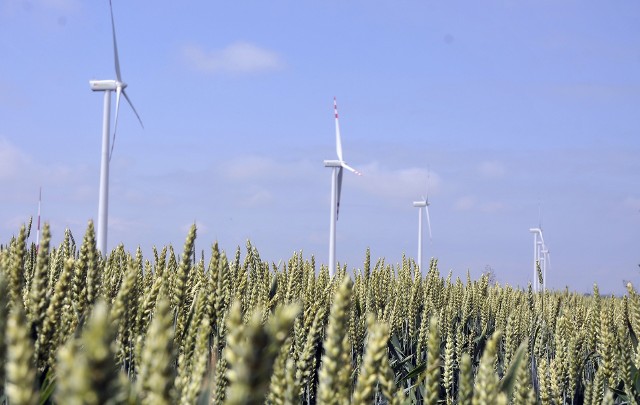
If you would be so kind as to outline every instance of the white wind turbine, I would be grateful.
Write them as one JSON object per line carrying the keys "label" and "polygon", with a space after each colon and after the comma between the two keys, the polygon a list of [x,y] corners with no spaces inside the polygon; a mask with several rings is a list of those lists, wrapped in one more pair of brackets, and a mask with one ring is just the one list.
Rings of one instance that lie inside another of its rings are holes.
{"label": "white wind turbine", "polygon": [[[546,273],[547,267],[550,267],[550,253],[544,241],[542,229],[542,220],[540,219],[539,227],[535,228],[530,228],[529,231],[534,234],[534,250],[533,273],[533,288],[534,292],[537,292],[541,286],[543,293],[546,289]],[[537,273],[537,267],[539,264],[542,274],[542,286],[539,285]]]}
{"label": "white wind turbine", "polygon": [[336,99],[334,96],[334,107],[336,131],[336,148],[338,160],[324,160],[325,167],[332,167],[331,202],[330,225],[329,258],[329,271],[331,278],[335,274],[336,260],[335,256],[336,246],[336,222],[338,218],[342,182],[343,168],[348,170],[358,175],[362,174],[345,163],[343,157],[341,139],[339,125],[339,120]]}
{"label": "white wind turbine", "polygon": [[418,266],[421,272],[422,270],[422,260],[423,246],[422,237],[423,233],[422,229],[423,219],[422,220],[423,207],[426,214],[429,235],[429,239],[432,240],[431,225],[430,226],[429,206],[430,204],[428,200],[428,181],[427,183],[426,199],[423,195],[422,200],[413,202],[413,206],[418,208],[419,213],[418,224]]}
{"label": "white wind turbine", "polygon": [[40,233],[41,219],[41,205],[42,187],[40,186],[39,192],[38,213],[37,229],[36,238],[36,252],[40,251],[39,250]]}
{"label": "white wind turbine", "polygon": [[[111,19],[114,54],[116,80],[90,80],[91,91],[104,91],[103,122],[101,162],[97,236],[97,247],[102,254],[106,254],[108,217],[108,197],[109,175],[109,165],[115,142],[118,118],[120,100],[120,96],[123,95],[143,127],[142,122],[130,99],[125,91],[127,84],[122,81],[117,46],[113,13],[111,0],[109,0]],[[112,90],[116,92],[115,120],[114,125],[113,142],[110,149],[109,145],[111,94]]]}

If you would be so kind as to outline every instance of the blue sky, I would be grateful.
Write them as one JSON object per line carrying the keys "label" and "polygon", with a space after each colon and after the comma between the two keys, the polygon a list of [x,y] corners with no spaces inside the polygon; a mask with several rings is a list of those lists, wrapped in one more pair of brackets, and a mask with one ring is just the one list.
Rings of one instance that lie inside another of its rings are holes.
{"label": "blue sky", "polygon": [[[552,257],[547,286],[588,292],[596,281],[603,292],[623,293],[623,279],[640,284],[640,5],[635,1],[487,1],[483,2],[383,1],[351,1],[135,2],[113,1],[123,80],[145,126],[142,130],[127,105],[122,104],[111,170],[109,248],[122,242],[132,251],[138,244],[149,257],[151,246],[171,243],[180,250],[190,222],[199,226],[198,247],[206,252],[215,239],[229,252],[250,239],[265,260],[277,262],[300,250],[324,264],[328,257],[330,171],[323,167],[323,159],[335,159],[333,97],[338,97],[345,161],[365,174],[359,178],[345,172],[338,232],[337,260],[361,268],[366,248],[391,263],[416,254],[418,214],[412,203],[424,194],[429,173],[433,242],[425,244],[425,257],[437,256],[441,272],[464,277],[468,269],[475,278],[489,265],[501,283],[524,286],[531,280],[532,236],[527,229],[538,225],[541,206],[543,234]],[[97,212],[103,96],[90,90],[89,79],[115,79],[108,2],[71,0],[0,1],[0,237],[6,242],[37,209],[38,187],[43,186],[43,219],[51,223],[56,244],[68,226],[78,239]]]}

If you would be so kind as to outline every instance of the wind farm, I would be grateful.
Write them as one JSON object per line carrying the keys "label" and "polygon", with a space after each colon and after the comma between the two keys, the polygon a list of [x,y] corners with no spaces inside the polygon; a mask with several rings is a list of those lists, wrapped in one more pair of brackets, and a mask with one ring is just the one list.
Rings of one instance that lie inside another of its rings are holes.
{"label": "wind farm", "polygon": [[[289,49],[277,32],[293,41],[296,24],[282,27],[272,33],[253,21],[266,12],[261,6],[244,18],[241,10],[231,6],[228,19],[162,5],[153,12],[113,0],[113,18],[108,0],[69,8],[2,9],[3,35],[25,40],[21,53],[8,46],[1,88],[3,189],[17,190],[6,197],[6,211],[0,219],[4,232],[12,233],[24,218],[35,215],[35,197],[42,184],[48,218],[58,236],[68,227],[80,231],[90,217],[99,222],[95,204],[107,181],[100,182],[104,151],[104,101],[86,89],[86,78],[111,80],[109,96],[116,105],[118,80],[144,120],[145,131],[130,110],[110,105],[108,178],[108,252],[122,243],[150,251],[154,245],[181,240],[191,221],[199,223],[201,235],[227,246],[243,246],[248,238],[275,262],[297,248],[329,265],[327,210],[330,206],[330,180],[318,163],[337,158],[331,103],[334,94],[340,101],[342,139],[346,162],[366,175],[345,174],[336,237],[336,261],[358,267],[368,246],[375,257],[416,256],[414,208],[407,204],[421,196],[431,166],[430,200],[437,202],[438,214],[431,224],[438,234],[424,255],[438,258],[439,265],[463,277],[468,270],[477,277],[490,265],[501,281],[520,286],[532,282],[530,238],[531,218],[541,197],[547,202],[548,225],[544,237],[554,241],[554,267],[566,269],[547,278],[547,287],[561,288],[568,284],[586,293],[596,281],[608,291],[624,292],[621,279],[630,279],[637,264],[632,250],[637,237],[638,197],[629,185],[634,184],[634,122],[628,110],[636,97],[611,79],[611,99],[597,98],[594,93],[606,90],[576,82],[566,71],[578,62],[560,57],[541,45],[522,27],[523,48],[499,68],[475,64],[469,49],[484,49],[480,38],[495,39],[486,51],[502,56],[506,46],[488,26],[475,36],[460,27],[449,32],[436,21],[448,21],[446,9],[432,23],[438,33],[427,33],[426,26],[389,21],[408,38],[428,37],[428,43],[409,41],[415,49],[424,45],[432,57],[407,53],[407,60],[395,65],[372,59],[373,49],[368,43],[358,45],[365,55],[350,53],[356,33],[338,25],[334,34],[345,41],[318,41],[322,24],[308,21],[307,48]],[[590,235],[586,224],[618,236],[601,240],[599,251],[584,252],[574,234]],[[36,58],[47,63],[53,88],[43,97],[32,87]],[[529,93],[527,56],[534,54],[547,65],[530,76],[553,90]],[[364,32],[394,13],[381,6],[359,23],[357,32]],[[617,60],[606,57],[579,66],[589,66],[598,83],[607,83],[605,60]],[[404,17],[421,15],[423,6],[411,2],[402,8]],[[159,21],[188,24],[174,36]],[[332,11],[310,7],[324,22],[332,21]],[[377,70],[395,68],[413,84]],[[634,70],[616,73],[616,80],[635,80]],[[498,87],[488,85],[497,68],[504,82]],[[577,36],[583,27],[574,20],[566,34]],[[623,44],[615,33],[593,27],[596,32],[607,32],[613,43]],[[292,225],[276,235],[271,232],[281,221]],[[494,6],[495,15],[522,12]],[[394,48],[385,42],[380,54],[394,55]],[[118,110],[115,150],[113,144],[114,110]],[[592,173],[589,164],[600,160],[602,169]],[[356,10],[345,6],[334,11],[350,15]],[[606,277],[604,269],[615,269],[617,277]],[[608,122],[618,123],[612,132],[602,126]],[[543,12],[533,14],[538,22],[547,18]],[[605,103],[600,114],[595,108],[596,103]],[[580,128],[578,139],[569,128]],[[116,53],[122,74],[115,68]],[[49,42],[38,42],[46,34]]]}
{"label": "wind farm", "polygon": [[[64,0],[0,4],[0,247],[0,334],[2,338],[0,403],[180,403],[253,404],[318,403],[433,404],[504,403],[639,403],[640,302],[637,242],[640,238],[640,124],[636,118],[640,101],[638,4],[628,0],[615,4],[437,4],[414,1],[390,4],[338,3],[157,3]],[[545,201],[545,224],[532,225],[539,202]]]}

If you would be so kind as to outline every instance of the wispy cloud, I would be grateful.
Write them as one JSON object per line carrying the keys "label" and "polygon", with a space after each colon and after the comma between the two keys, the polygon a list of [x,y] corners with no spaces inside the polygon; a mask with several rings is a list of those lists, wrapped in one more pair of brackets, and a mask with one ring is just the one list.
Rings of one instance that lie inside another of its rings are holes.
{"label": "wispy cloud", "polygon": [[218,73],[237,73],[241,74],[254,73],[279,70],[283,68],[285,64],[279,55],[272,51],[257,46],[247,42],[235,42],[219,50],[206,50],[201,46],[192,44],[186,45],[182,48],[182,55],[184,59],[190,67],[198,71],[215,74]]}
{"label": "wispy cloud", "polygon": [[506,207],[507,206],[503,203],[498,201],[492,201],[484,203],[479,207],[481,211],[488,213],[493,213],[503,211]]}
{"label": "wispy cloud", "polygon": [[275,175],[282,175],[286,169],[271,158],[259,156],[246,156],[226,163],[223,172],[226,178],[233,180],[249,180],[259,178],[263,178]]}
{"label": "wispy cloud", "polygon": [[498,201],[491,201],[485,202],[479,201],[476,197],[471,195],[459,197],[454,203],[454,209],[458,211],[478,211],[486,213],[493,213],[503,211],[506,207],[505,203]]}
{"label": "wispy cloud", "polygon": [[288,160],[256,155],[239,157],[222,163],[216,171],[225,183],[227,192],[233,194],[236,199],[238,205],[245,208],[263,207],[282,201],[283,197],[291,188],[293,184],[304,184],[324,174],[321,167],[313,168],[311,162],[304,160]]}
{"label": "wispy cloud", "polygon": [[460,211],[468,211],[472,209],[476,206],[477,202],[475,197],[471,196],[464,196],[457,199],[454,204],[454,209]]}
{"label": "wispy cloud", "polygon": [[28,217],[21,215],[17,216],[14,216],[7,218],[2,221],[1,227],[6,228],[10,232],[17,234],[20,229],[22,225],[26,225],[27,220],[28,222]]}
{"label": "wispy cloud", "polygon": [[131,219],[122,217],[114,216],[110,216],[108,225],[111,230],[122,232],[131,232],[145,226],[142,220],[136,219]]}
{"label": "wispy cloud", "polygon": [[249,190],[247,195],[240,202],[240,204],[245,207],[258,207],[263,206],[273,201],[274,199],[273,193],[266,189],[257,187]]}
{"label": "wispy cloud", "polygon": [[31,159],[24,153],[5,139],[0,138],[0,180],[5,180],[13,178],[23,170],[32,165]]}
{"label": "wispy cloud", "polygon": [[440,177],[435,173],[423,168],[417,168],[389,169],[381,166],[376,162],[359,168],[364,174],[359,178],[353,181],[353,186],[373,195],[387,199],[401,200],[416,199],[426,194],[428,185],[430,193],[438,190],[440,186]]}
{"label": "wispy cloud", "polygon": [[637,212],[640,211],[640,197],[626,197],[623,202],[623,206],[627,209],[629,209]]}
{"label": "wispy cloud", "polygon": [[506,169],[502,163],[495,161],[484,161],[479,165],[478,170],[480,174],[483,178],[490,179],[495,179],[504,177],[506,173]]}
{"label": "wispy cloud", "polygon": [[221,171],[226,179],[234,181],[251,181],[267,179],[283,179],[302,178],[310,172],[311,168],[310,163],[304,160],[294,161],[284,161],[264,156],[244,156],[225,163]]}
{"label": "wispy cloud", "polygon": [[41,163],[5,138],[0,136],[0,187],[6,190],[10,190],[13,192],[0,194],[0,200],[20,200],[22,192],[27,191],[33,193],[39,186],[52,185],[65,185],[73,188],[67,195],[76,198],[81,198],[85,194],[87,175],[86,168],[68,166],[59,164],[53,165]]}

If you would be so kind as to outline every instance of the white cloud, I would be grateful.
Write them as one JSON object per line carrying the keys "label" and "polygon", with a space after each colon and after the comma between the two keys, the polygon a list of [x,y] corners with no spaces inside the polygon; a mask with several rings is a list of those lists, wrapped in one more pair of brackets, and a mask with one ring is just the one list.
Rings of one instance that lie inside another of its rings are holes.
{"label": "white cloud", "polygon": [[22,195],[27,194],[31,196],[40,186],[46,188],[53,185],[71,187],[67,194],[81,200],[86,195],[88,176],[88,170],[84,167],[73,167],[57,164],[53,165],[41,163],[5,138],[0,136],[0,186],[5,190],[12,190],[9,192],[0,194],[0,200],[9,201],[19,201]]}
{"label": "white cloud", "polygon": [[97,193],[97,185],[90,185],[88,183],[76,185],[71,193],[68,194],[70,200],[77,202],[84,202],[88,201],[95,200]]}
{"label": "white cloud", "polygon": [[265,189],[261,188],[257,188],[250,191],[248,196],[245,196],[240,203],[246,207],[259,207],[269,203],[274,200],[273,194],[269,191]]}
{"label": "white cloud", "polygon": [[225,177],[231,180],[249,180],[259,178],[263,178],[274,175],[280,175],[284,173],[284,168],[271,158],[267,157],[253,156],[245,156],[230,162],[224,166],[224,172]]}
{"label": "white cloud", "polygon": [[41,181],[46,179],[49,182],[59,184],[63,183],[67,180],[76,177],[78,171],[64,165],[47,166],[38,162],[31,156],[20,149],[5,138],[0,137],[0,181],[4,181],[9,182],[16,181],[35,180],[40,179]]}
{"label": "white cloud", "polygon": [[256,73],[258,72],[280,70],[284,67],[284,63],[279,55],[269,50],[261,48],[248,42],[235,42],[220,50],[208,51],[197,45],[187,45],[183,47],[182,54],[187,63],[194,69],[200,71],[208,73]]}
{"label": "white cloud", "polygon": [[29,157],[24,153],[5,139],[0,138],[0,180],[5,180],[10,179],[18,175],[23,171],[33,166],[33,163]]}
{"label": "white cloud", "polygon": [[457,199],[454,204],[454,209],[458,211],[469,211],[476,210],[487,213],[493,213],[501,211],[505,209],[506,207],[504,203],[497,201],[482,202],[478,201],[475,196],[467,195],[469,196],[463,196]]}
{"label": "white cloud", "polygon": [[139,229],[145,225],[141,220],[135,220],[127,219],[120,217],[110,216],[108,219],[108,227],[110,230],[122,232],[132,232]]}
{"label": "white cloud", "polygon": [[490,201],[492,202],[487,202],[483,204],[479,207],[481,211],[488,213],[493,213],[501,211],[505,209],[506,208],[504,203],[497,201]]}
{"label": "white cloud", "polygon": [[476,205],[476,198],[472,196],[463,196],[456,200],[454,204],[454,209],[460,211],[468,211],[475,207]]}
{"label": "white cloud", "polygon": [[481,176],[487,179],[495,179],[503,177],[506,173],[506,169],[502,163],[495,161],[486,161],[479,164],[478,170]]}
{"label": "white cloud", "polygon": [[[438,190],[440,183],[440,179],[438,175],[423,168],[387,169],[382,167],[376,162],[358,168],[364,175],[352,181],[353,187],[361,189],[370,194],[389,199],[402,200],[418,199],[425,195],[427,191],[427,181],[430,194]],[[350,175],[350,173],[345,173],[345,175]]]}
{"label": "white cloud", "polygon": [[306,160],[286,160],[256,155],[239,157],[222,163],[217,171],[227,184],[227,192],[233,194],[239,205],[246,208],[261,207],[282,199],[282,196],[291,190],[292,185],[305,183],[325,174],[320,167],[313,168],[311,163]]}
{"label": "white cloud", "polygon": [[222,170],[224,177],[229,180],[236,181],[249,181],[271,179],[283,179],[302,178],[311,171],[309,162],[304,160],[294,161],[280,161],[270,157],[258,156],[244,156],[225,163]]}
{"label": "white cloud", "polygon": [[[26,226],[29,218],[28,214],[23,215],[14,216],[7,218],[3,221],[3,226],[7,229],[3,230],[3,234],[5,231],[9,234],[13,235],[17,235],[22,225]],[[32,232],[33,230],[33,225],[32,226]]]}
{"label": "white cloud", "polygon": [[626,197],[623,202],[623,206],[628,209],[630,209],[634,211],[640,211],[640,197]]}

